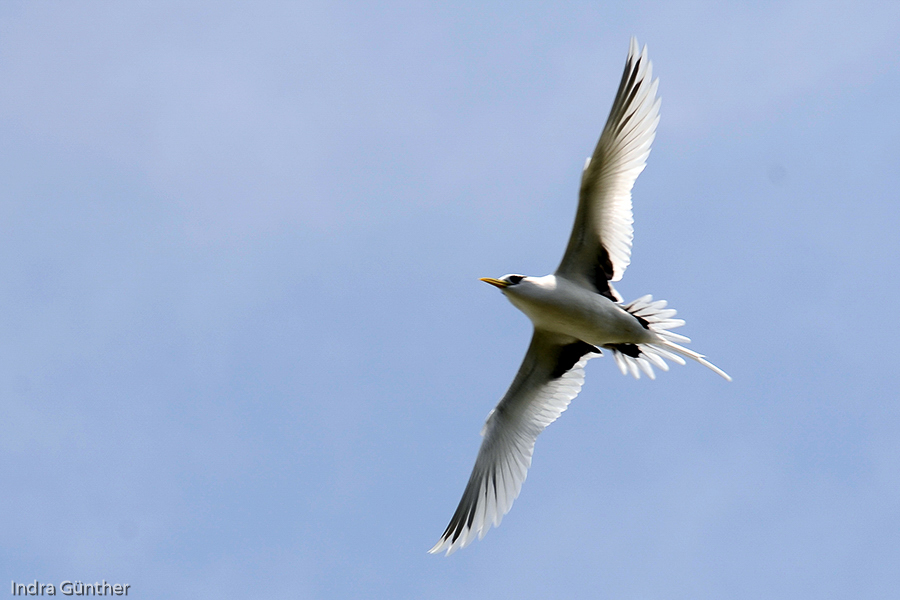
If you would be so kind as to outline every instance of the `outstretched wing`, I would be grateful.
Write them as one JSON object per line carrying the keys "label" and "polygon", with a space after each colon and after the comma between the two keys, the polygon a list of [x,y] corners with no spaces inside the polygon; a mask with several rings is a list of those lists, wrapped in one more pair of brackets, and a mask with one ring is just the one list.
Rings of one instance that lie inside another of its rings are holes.
{"label": "outstretched wing", "polygon": [[535,441],[544,428],[558,418],[580,391],[584,381],[584,365],[599,349],[580,341],[565,343],[548,333],[535,329],[532,340],[519,371],[506,394],[489,415],[482,431],[483,440],[473,470],[458,507],[440,540],[429,552],[436,553],[446,549],[448,555],[479,537],[483,537],[492,524],[498,526],[518,495],[530,466]]}
{"label": "outstretched wing", "polygon": [[613,300],[620,301],[609,282],[619,281],[630,261],[633,230],[631,191],[636,178],[644,169],[659,119],[660,100],[656,97],[658,80],[652,81],[652,65],[647,57],[646,47],[639,53],[637,41],[632,38],[623,76],[609,116],[593,155],[586,164],[583,173],[578,207],[572,233],[565,253],[556,273],[591,287]]}

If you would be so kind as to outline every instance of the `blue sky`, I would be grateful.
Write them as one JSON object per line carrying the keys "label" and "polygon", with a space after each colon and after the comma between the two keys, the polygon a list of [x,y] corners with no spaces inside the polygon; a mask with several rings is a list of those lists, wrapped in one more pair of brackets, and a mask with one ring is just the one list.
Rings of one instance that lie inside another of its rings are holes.
{"label": "blue sky", "polygon": [[[422,3],[6,2],[0,8],[0,472],[0,575],[15,581],[101,580],[130,583],[137,598],[815,598],[893,598],[900,582],[900,411],[897,368],[900,151],[900,4],[851,2],[697,3]],[[735,377],[730,385],[694,363],[638,382],[621,376],[609,356],[590,362],[582,395],[540,438],[524,491],[500,528],[449,558],[427,555],[452,514],[473,463],[484,418],[511,381],[531,334],[527,319],[477,278],[515,272],[542,275],[556,268],[574,216],[579,172],[606,118],[632,35],[648,45],[662,95],[662,117],[647,168],[636,183],[634,259],[618,289],[628,300],[649,292],[678,308],[694,347]]]}

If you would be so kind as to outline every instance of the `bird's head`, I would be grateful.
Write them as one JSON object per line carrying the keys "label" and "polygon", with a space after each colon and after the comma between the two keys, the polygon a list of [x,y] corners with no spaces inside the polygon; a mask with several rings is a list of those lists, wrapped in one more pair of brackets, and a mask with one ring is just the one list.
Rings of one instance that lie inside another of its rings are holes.
{"label": "bird's head", "polygon": [[480,280],[490,284],[503,290],[520,284],[527,277],[517,274],[507,274],[498,279],[492,278],[481,278]]}

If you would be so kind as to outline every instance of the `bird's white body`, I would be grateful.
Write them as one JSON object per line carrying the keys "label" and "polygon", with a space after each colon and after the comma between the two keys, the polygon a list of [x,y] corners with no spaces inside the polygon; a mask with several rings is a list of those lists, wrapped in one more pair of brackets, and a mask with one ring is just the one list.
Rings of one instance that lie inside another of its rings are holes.
{"label": "bird's white body", "polygon": [[536,328],[600,347],[612,344],[637,344],[659,342],[659,336],[641,325],[639,321],[619,304],[562,276],[551,274],[541,277],[525,277],[520,283],[501,289],[512,304],[528,316]]}
{"label": "bird's white body", "polygon": [[683,357],[693,359],[729,380],[728,375],[695,352],[676,343],[691,340],[669,330],[685,324],[663,300],[655,301],[648,295],[624,305],[612,284],[620,279],[631,260],[632,228],[631,191],[635,180],[645,167],[659,118],[658,80],[654,80],[646,48],[640,52],[636,40],[632,38],[625,70],[611,110],[592,157],[585,163],[574,225],[564,256],[555,273],[538,278],[511,274],[482,280],[501,289],[510,301],[530,318],[535,330],[521,366],[506,394],[490,413],[482,431],[483,441],[468,483],[456,511],[438,543],[429,551],[450,553],[485,535],[491,525],[497,526],[513,504],[526,477],[537,436],[562,413],[582,389],[586,361],[606,350],[611,352],[620,370],[637,378],[643,373],[654,379],[653,366],[668,371],[667,360],[684,365]]}

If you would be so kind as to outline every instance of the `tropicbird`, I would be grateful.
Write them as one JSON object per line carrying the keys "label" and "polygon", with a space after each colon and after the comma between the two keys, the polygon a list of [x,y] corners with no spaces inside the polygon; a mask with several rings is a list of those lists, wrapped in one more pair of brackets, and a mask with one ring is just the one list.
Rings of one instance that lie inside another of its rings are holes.
{"label": "tropicbird", "polygon": [[625,305],[611,283],[620,280],[630,260],[633,231],[631,191],[636,178],[644,169],[659,119],[658,79],[652,81],[652,66],[645,47],[640,52],[637,40],[632,36],[624,72],[607,121],[592,156],[584,165],[574,226],[562,260],[555,273],[537,278],[510,273],[500,278],[480,279],[499,288],[511,303],[527,315],[534,325],[533,337],[520,368],[506,394],[488,416],[482,432],[483,439],[474,467],[457,509],[438,543],[428,552],[449,554],[486,534],[492,524],[497,527],[519,493],[531,463],[535,440],[545,427],[558,418],[583,387],[585,363],[604,349],[610,350],[621,372],[639,378],[641,372],[654,379],[653,365],[668,371],[666,359],[684,365],[683,356],[698,362],[730,381],[730,377],[699,354],[678,344],[691,340],[669,330],[685,324],[663,300],[653,301],[649,294]]}

